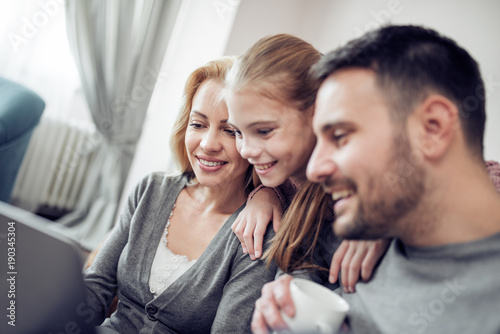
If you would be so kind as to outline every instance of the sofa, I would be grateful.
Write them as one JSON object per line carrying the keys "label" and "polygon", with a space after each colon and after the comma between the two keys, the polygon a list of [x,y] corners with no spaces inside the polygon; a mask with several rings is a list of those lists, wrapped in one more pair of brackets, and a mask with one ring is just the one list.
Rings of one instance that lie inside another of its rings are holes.
{"label": "sofa", "polygon": [[33,91],[21,85],[9,80],[0,77],[0,201],[9,202],[18,172],[20,167],[33,131],[38,123],[45,108],[45,102]]}

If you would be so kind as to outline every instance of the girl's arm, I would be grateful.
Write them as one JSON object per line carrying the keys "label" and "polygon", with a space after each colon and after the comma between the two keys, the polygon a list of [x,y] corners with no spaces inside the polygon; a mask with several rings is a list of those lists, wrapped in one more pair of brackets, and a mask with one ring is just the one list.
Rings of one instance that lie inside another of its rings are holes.
{"label": "girl's arm", "polygon": [[368,281],[371,277],[374,269],[387,250],[389,246],[391,239],[381,239],[376,241],[368,240],[343,240],[335,252],[332,259],[329,278],[330,283],[336,282],[339,276],[340,271],[342,285],[346,293],[351,293],[355,292],[355,285],[361,276],[362,281]]}
{"label": "girl's arm", "polygon": [[236,220],[232,225],[232,229],[238,238],[242,246],[244,253],[248,253],[251,259],[261,258],[263,239],[268,225],[272,220],[274,232],[278,230],[283,212],[281,203],[276,192],[273,188],[267,188],[260,186],[253,192],[249,196],[246,207],[240,212]]}

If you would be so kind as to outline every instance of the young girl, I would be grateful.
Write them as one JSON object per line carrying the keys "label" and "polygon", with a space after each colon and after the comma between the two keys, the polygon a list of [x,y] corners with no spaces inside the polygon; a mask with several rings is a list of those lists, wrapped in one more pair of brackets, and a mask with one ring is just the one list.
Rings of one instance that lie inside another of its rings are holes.
{"label": "young girl", "polygon": [[[352,292],[360,274],[365,279],[370,278],[372,269],[387,247],[387,241],[371,242],[343,242],[334,236],[331,230],[333,218],[331,202],[326,196],[319,185],[306,181],[306,167],[316,142],[311,123],[318,84],[308,76],[309,69],[322,55],[307,42],[290,35],[281,34],[261,39],[241,56],[226,78],[226,93],[230,123],[236,129],[236,143],[239,153],[252,164],[263,185],[276,188],[284,207],[289,207],[268,254],[285,273],[305,269],[320,269],[309,273],[311,278],[332,288],[336,287],[337,275],[342,260],[342,281],[346,290]],[[256,249],[254,258],[259,256],[263,232],[270,219],[278,219],[267,203],[268,195],[259,189],[249,202],[247,207],[234,224],[233,229],[246,249],[251,253]],[[256,219],[253,212],[267,212]],[[297,222],[293,218],[306,217],[303,221]],[[331,276],[325,269],[331,267]],[[317,219],[318,212],[323,214]]]}

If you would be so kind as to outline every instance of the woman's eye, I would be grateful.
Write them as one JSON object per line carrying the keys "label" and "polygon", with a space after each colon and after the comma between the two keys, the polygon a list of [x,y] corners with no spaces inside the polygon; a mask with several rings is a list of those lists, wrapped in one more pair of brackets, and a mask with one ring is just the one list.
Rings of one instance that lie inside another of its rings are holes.
{"label": "woman's eye", "polygon": [[199,129],[203,127],[203,125],[198,123],[190,123],[189,126],[195,128],[195,129]]}
{"label": "woman's eye", "polygon": [[232,137],[235,137],[236,133],[236,131],[232,129],[226,129],[223,131]]}
{"label": "woman's eye", "polygon": [[236,138],[242,138],[242,134],[241,131],[237,130],[234,130],[234,131]]}

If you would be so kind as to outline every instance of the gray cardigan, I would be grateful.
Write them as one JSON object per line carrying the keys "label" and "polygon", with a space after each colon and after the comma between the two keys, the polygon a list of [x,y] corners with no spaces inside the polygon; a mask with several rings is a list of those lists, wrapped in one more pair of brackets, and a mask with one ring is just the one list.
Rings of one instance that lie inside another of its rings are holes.
{"label": "gray cardigan", "polygon": [[[118,309],[112,316],[104,321],[103,325],[114,329],[123,334],[132,333],[250,333],[250,324],[255,302],[260,295],[261,287],[275,277],[276,267],[272,264],[268,270],[265,262],[261,260],[253,261],[243,252],[239,241],[231,230],[231,225],[242,208],[238,209],[224,224],[196,263],[160,295],[155,299],[149,289],[149,277],[154,256],[169,214],[181,190],[186,186],[187,176],[169,177],[162,173],[154,173],[142,180],[131,195],[125,208],[117,224],[97,255],[91,267],[83,273],[88,292],[88,305],[94,312],[95,325],[101,324],[113,298],[117,293],[119,300]],[[271,226],[266,233],[266,240],[273,236]]]}

